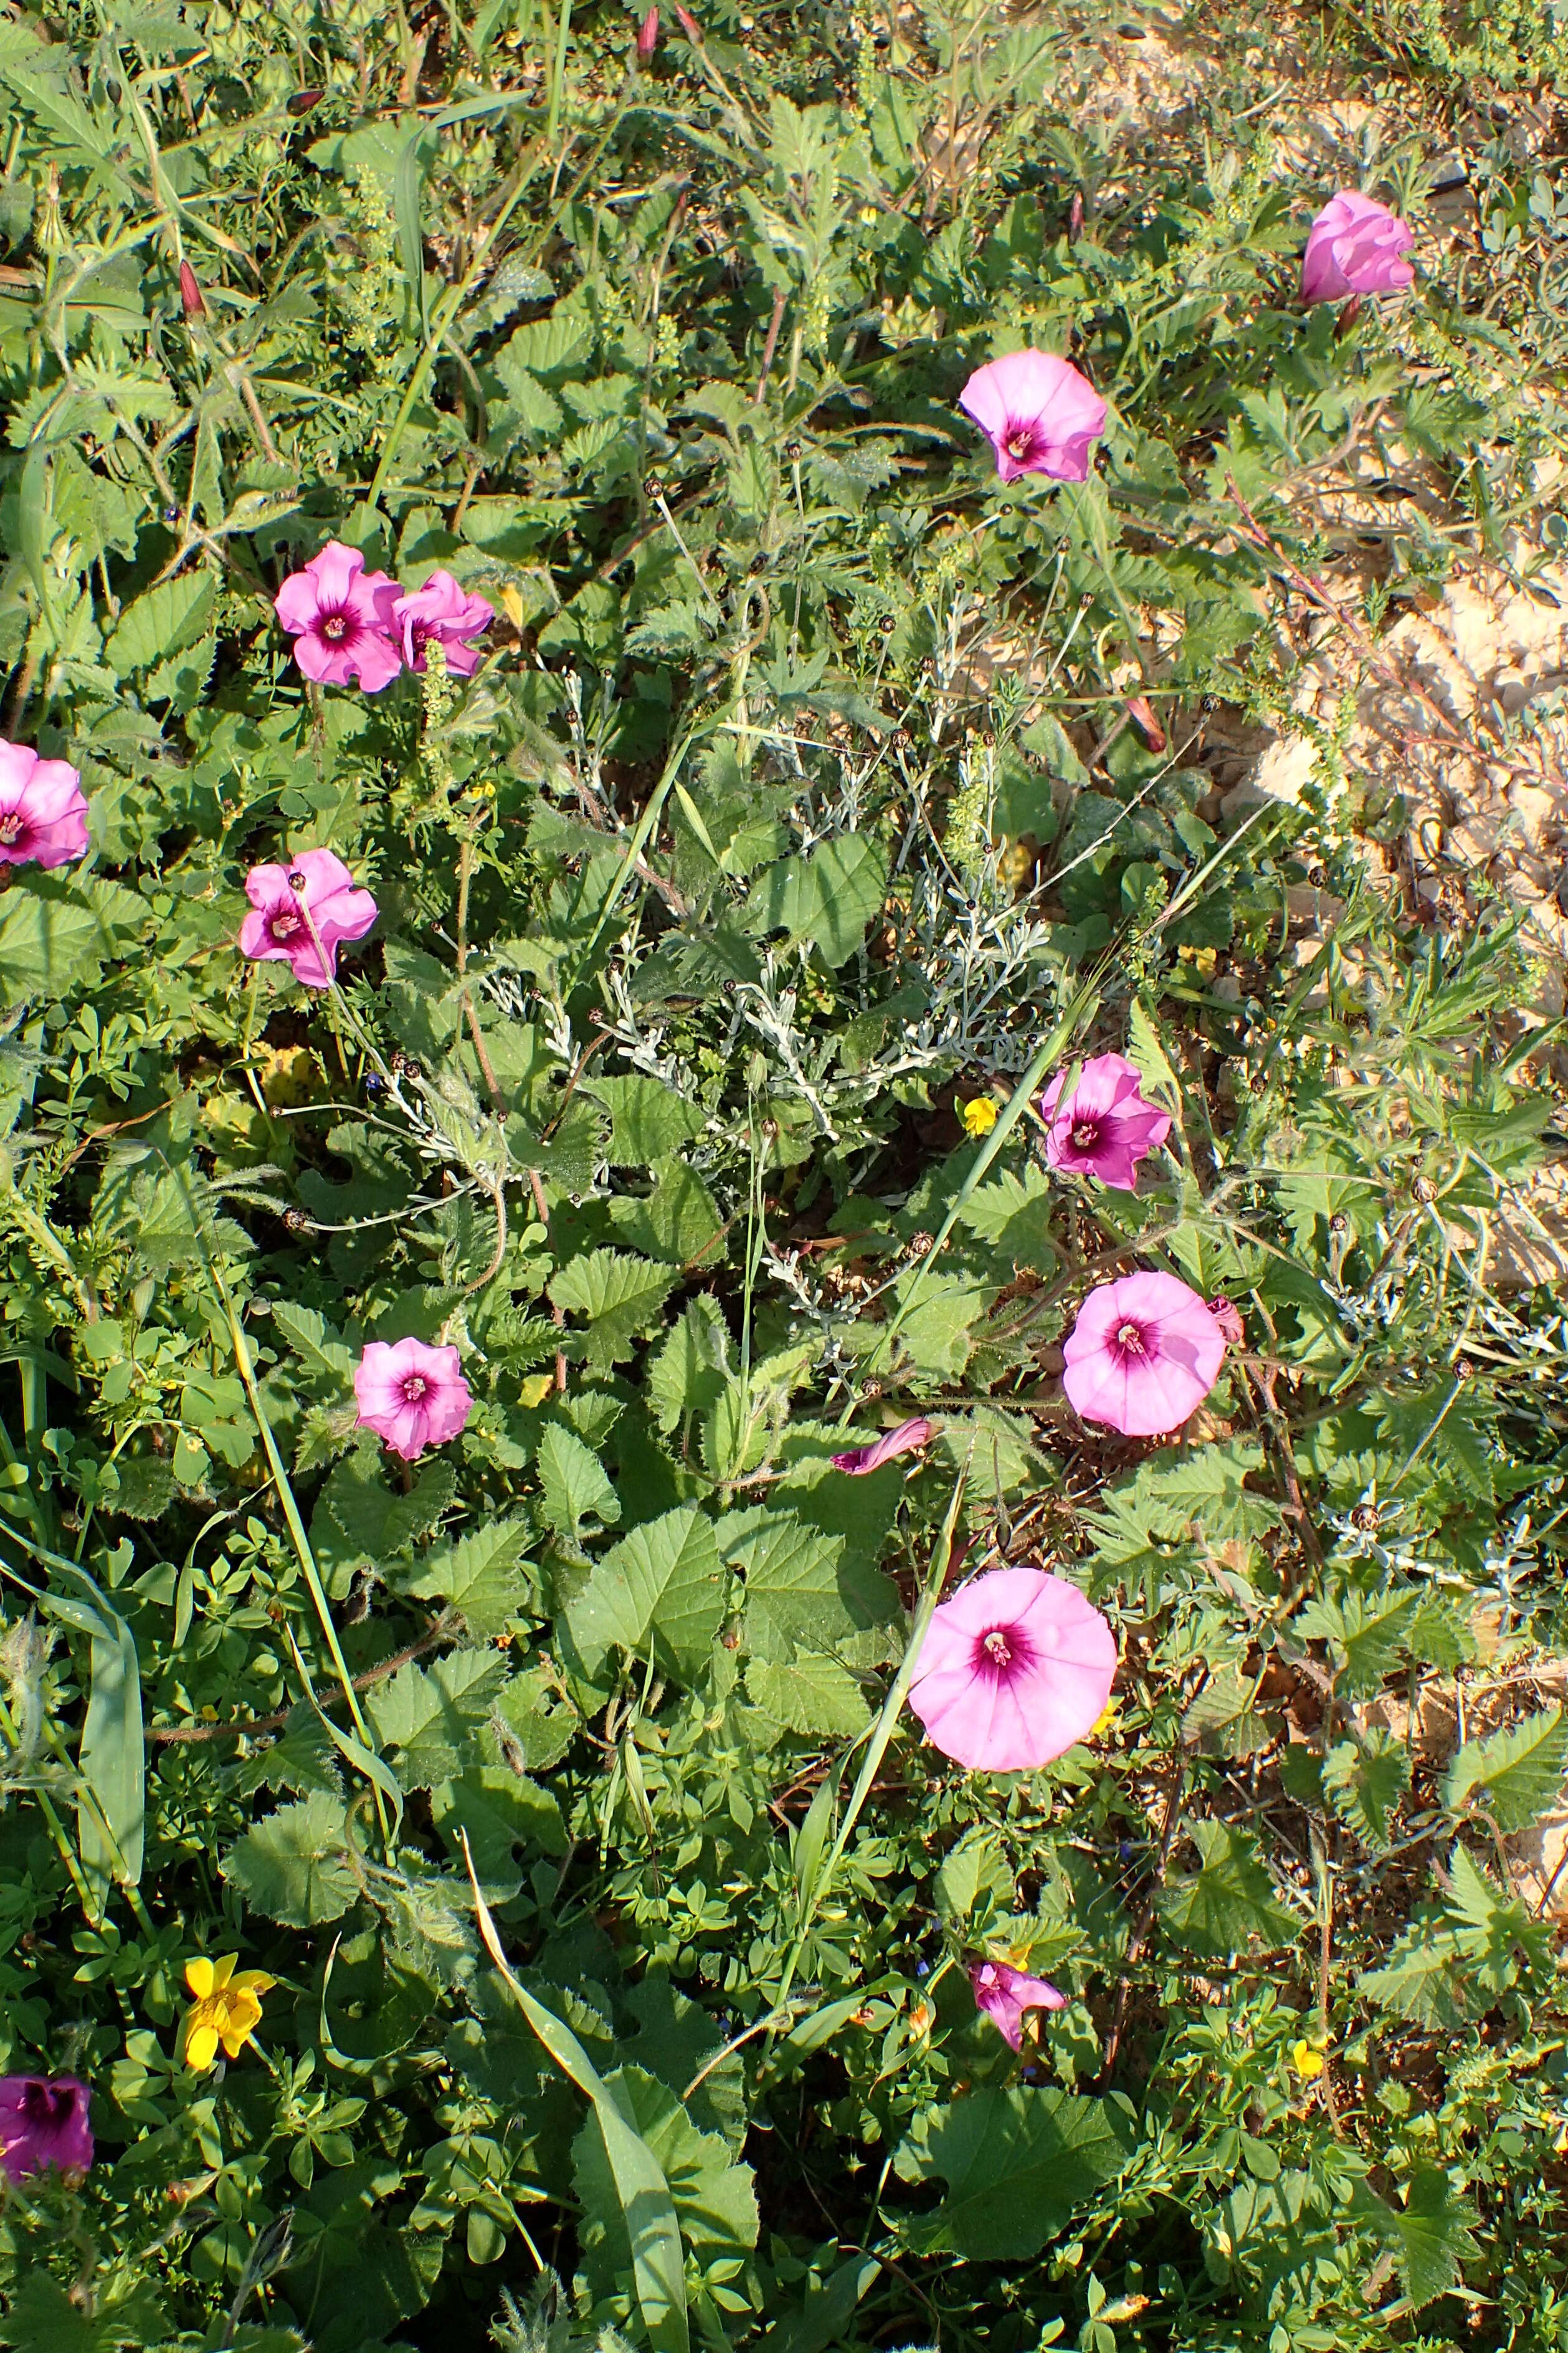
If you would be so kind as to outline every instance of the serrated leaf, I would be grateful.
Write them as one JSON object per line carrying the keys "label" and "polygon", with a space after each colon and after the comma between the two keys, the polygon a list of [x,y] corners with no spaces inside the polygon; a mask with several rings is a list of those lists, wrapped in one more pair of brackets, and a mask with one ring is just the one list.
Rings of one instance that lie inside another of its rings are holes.
{"label": "serrated leaf", "polygon": [[272,1322],[309,1372],[335,1388],[351,1382],[355,1364],[353,1354],[316,1310],[285,1299],[273,1303]]}
{"label": "serrated leaf", "polygon": [[752,923],[760,932],[785,931],[791,944],[805,943],[816,949],[831,967],[843,964],[862,944],[867,927],[880,911],[887,885],[887,860],[880,845],[865,835],[850,834],[818,842],[810,851],[774,865],[758,878],[751,910]]}
{"label": "serrated leaf", "polygon": [[704,1415],[710,1411],[725,1389],[730,1340],[722,1312],[716,1301],[701,1293],[689,1303],[648,1366],[647,1391],[660,1430],[669,1434],[687,1415]]}
{"label": "serrated leaf", "polygon": [[306,1704],[293,1708],[280,1736],[238,1765],[232,1783],[237,1795],[247,1799],[262,1789],[288,1789],[301,1796],[316,1793],[342,1799],[342,1779],[333,1743],[321,1716]]}
{"label": "serrated leaf", "polygon": [[638,1073],[595,1081],[593,1092],[611,1113],[611,1134],[606,1155],[613,1166],[647,1168],[673,1155],[680,1145],[703,1132],[707,1115],[661,1081]]}
{"label": "serrated leaf", "polygon": [[415,1598],[444,1600],[460,1613],[469,1633],[479,1641],[489,1641],[503,1631],[509,1620],[525,1608],[533,1584],[527,1564],[519,1561],[530,1537],[527,1524],[521,1520],[500,1520],[482,1525],[447,1546],[435,1547],[424,1556],[418,1574],[401,1588]]}
{"label": "serrated leaf", "polygon": [[10,1007],[38,997],[61,995],[99,963],[121,953],[128,934],[140,928],[151,911],[135,893],[93,876],[79,884],[55,873],[13,871],[14,878],[0,907],[0,1003]]}
{"label": "serrated leaf", "polygon": [[842,1576],[845,1539],[826,1534],[792,1514],[757,1508],[723,1515],[717,1531],[725,1562],[744,1576],[747,1648],[754,1657],[779,1663],[788,1661],[799,1648],[825,1653],[859,1627],[873,1622],[874,1597],[868,1596],[871,1608],[854,1608],[855,1583]]}
{"label": "serrated leaf", "polygon": [[121,679],[158,664],[196,644],[205,634],[216,597],[217,581],[212,572],[201,571],[181,574],[147,590],[125,608],[105,648],[105,659]]}
{"label": "serrated leaf", "polygon": [[431,1788],[480,1763],[477,1727],[487,1720],[507,1675],[503,1661],[493,1653],[475,1649],[449,1652],[427,1669],[412,1661],[368,1694],[367,1709],[380,1744],[399,1751],[398,1777],[405,1788]]}
{"label": "serrated leaf", "polygon": [[1157,1909],[1164,1929],[1184,1949],[1203,1956],[1218,1957],[1247,1950],[1255,1936],[1269,1950],[1297,1942],[1303,1923],[1278,1899],[1254,1836],[1219,1820],[1194,1821],[1189,1831],[1202,1857],[1197,1871],[1174,1876],[1158,1892]]}
{"label": "serrated leaf", "polygon": [[722,1616],[724,1578],[712,1522],[694,1507],[679,1507],[637,1527],[596,1562],[582,1591],[568,1603],[563,1618],[573,1643],[590,1674],[617,1648],[633,1659],[645,1655],[649,1641],[664,1666],[689,1682],[707,1661]]}
{"label": "serrated leaf", "polygon": [[747,1691],[753,1703],[785,1728],[810,1737],[858,1737],[871,1718],[862,1687],[848,1671],[829,1656],[799,1651],[787,1663],[757,1657],[748,1664],[745,1677]]}
{"label": "serrated leaf", "polygon": [[1405,2207],[1392,2209],[1392,2221],[1400,2274],[1412,2307],[1418,2310],[1451,2291],[1461,2283],[1465,2263],[1479,2258],[1481,2250],[1469,2225],[1476,2220],[1474,2209],[1456,2194],[1446,2172],[1436,2167],[1421,2167],[1412,2176]]}
{"label": "serrated leaf", "polygon": [[1337,1682],[1348,1695],[1376,1692],[1401,1654],[1418,1599],[1414,1593],[1385,1592],[1371,1596],[1348,1588],[1337,1597],[1327,1595],[1308,1601],[1294,1622],[1305,1636],[1328,1641],[1335,1665]]}
{"label": "serrated leaf", "polygon": [[1366,1733],[1360,1743],[1350,1739],[1331,1748],[1323,1760],[1322,1783],[1328,1801],[1361,1841],[1375,1852],[1388,1846],[1388,1818],[1410,1787],[1411,1768],[1406,1746],[1385,1729],[1374,1727]]}
{"label": "serrated leaf", "polygon": [[950,2105],[931,2107],[920,2116],[897,2152],[896,2169],[906,2181],[946,2180],[948,2195],[931,2215],[907,2218],[902,2229],[906,2242],[921,2253],[954,2253],[971,2261],[1028,2260],[1062,2230],[1070,2216],[1122,2169],[1136,2137],[1124,2107],[1053,2089],[978,2088]]}
{"label": "serrated leaf", "polygon": [[579,1544],[584,1523],[590,1517],[604,1528],[621,1519],[621,1504],[599,1460],[576,1436],[558,1422],[547,1422],[540,1437],[535,1466],[543,1490],[546,1515],[551,1528],[574,1545]]}
{"label": "serrated leaf", "polygon": [[[735,2162],[721,2134],[698,2129],[673,2091],[639,2065],[626,2063],[604,2078],[605,2090],[658,2163],[666,2179],[684,2242],[701,2259],[742,2257],[757,2243],[759,2223],[752,2169]],[[573,2145],[574,2183],[585,2217],[582,2242],[584,2268],[597,2293],[613,2293],[616,2280],[630,2272],[630,2246],[595,2115],[591,2111]]]}
{"label": "serrated leaf", "polygon": [[1444,1783],[1444,1802],[1451,1812],[1460,1812],[1477,1794],[1500,1830],[1506,1832],[1525,1829],[1551,1809],[1561,1793],[1568,1761],[1568,1720],[1555,1705],[1463,1746],[1450,1766]]}
{"label": "serrated leaf", "polygon": [[359,1883],[349,1860],[343,1806],[339,1800],[320,1792],[275,1811],[245,1833],[230,1851],[222,1866],[223,1874],[254,1909],[282,1925],[302,1929],[322,1926],[342,1916],[359,1894]]}
{"label": "serrated leaf", "polygon": [[710,1190],[699,1175],[683,1162],[676,1159],[661,1168],[654,1192],[645,1200],[621,1197],[611,1201],[610,1215],[618,1236],[635,1250],[674,1265],[710,1268],[723,1263],[718,1246],[725,1223]]}
{"label": "serrated leaf", "polygon": [[601,1248],[569,1263],[553,1277],[549,1286],[550,1300],[566,1313],[584,1316],[587,1329],[574,1336],[574,1351],[595,1369],[606,1370],[633,1354],[637,1339],[657,1322],[675,1280],[673,1272],[647,1260]]}
{"label": "serrated leaf", "polygon": [[431,1530],[449,1505],[456,1492],[456,1473],[450,1462],[438,1458],[423,1466],[408,1493],[395,1493],[385,1482],[380,1447],[364,1445],[335,1467],[319,1495],[311,1519],[310,1536],[319,1562],[329,1573],[333,1594],[346,1592],[353,1570],[364,1562],[383,1567]]}

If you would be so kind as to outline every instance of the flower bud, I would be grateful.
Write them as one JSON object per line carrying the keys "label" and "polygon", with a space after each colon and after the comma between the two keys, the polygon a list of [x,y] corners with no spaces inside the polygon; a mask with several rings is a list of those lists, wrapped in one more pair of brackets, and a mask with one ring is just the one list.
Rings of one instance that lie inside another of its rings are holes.
{"label": "flower bud", "polygon": [[1148,749],[1155,754],[1163,752],[1167,745],[1167,737],[1151,704],[1145,697],[1139,695],[1128,699],[1126,706],[1129,715]]}
{"label": "flower bud", "polygon": [[685,7],[679,5],[679,0],[675,0],[675,14],[685,36],[694,46],[702,46],[704,37],[700,27],[695,19]]}
{"label": "flower bud", "polygon": [[187,261],[182,260],[179,267],[179,281],[182,303],[185,318],[190,320],[205,314],[205,306],[201,289],[193,269]]}
{"label": "flower bud", "polygon": [[636,46],[636,53],[638,62],[645,67],[651,62],[658,41],[660,26],[659,7],[656,5],[648,8],[638,30]]}

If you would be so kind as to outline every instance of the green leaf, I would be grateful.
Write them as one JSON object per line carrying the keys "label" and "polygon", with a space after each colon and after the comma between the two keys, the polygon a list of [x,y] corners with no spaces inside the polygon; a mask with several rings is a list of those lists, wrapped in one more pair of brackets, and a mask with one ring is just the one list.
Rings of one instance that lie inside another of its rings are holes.
{"label": "green leaf", "polygon": [[1190,1824],[1190,1835],[1202,1858],[1197,1871],[1173,1878],[1157,1894],[1158,1912],[1166,1932],[1185,1950],[1209,1957],[1245,1951],[1255,1936],[1270,1950],[1297,1942],[1304,1924],[1278,1899],[1254,1836],[1214,1819]]}
{"label": "green leaf", "polygon": [[839,1579],[845,1541],[810,1526],[793,1514],[757,1508],[724,1515],[717,1530],[724,1561],[742,1573],[745,1581],[747,1647],[755,1657],[778,1663],[790,1660],[798,1647],[824,1652],[860,1626],[872,1621],[868,1613],[852,1610]]}
{"label": "green leaf", "polygon": [[1461,2284],[1464,2263],[1478,2259],[1481,2252],[1470,2226],[1476,2219],[1474,2209],[1456,2194],[1446,2172],[1435,2167],[1422,2167],[1413,2175],[1405,2209],[1392,2209],[1392,2229],[1402,2279],[1412,2307],[1418,2310]]}
{"label": "green leaf", "polygon": [[434,1526],[449,1505],[456,1491],[456,1472],[450,1462],[439,1457],[423,1468],[409,1493],[397,1493],[385,1484],[383,1471],[383,1450],[373,1440],[335,1466],[317,1500],[310,1525],[311,1544],[335,1598],[347,1592],[353,1570],[366,1561],[381,1567],[409,1548]]}
{"label": "green leaf", "polygon": [[223,1874],[254,1909],[282,1925],[302,1929],[322,1926],[342,1916],[359,1894],[359,1882],[350,1862],[342,1803],[322,1793],[317,1793],[268,1815],[238,1840],[223,1863]]}
{"label": "green leaf", "polygon": [[[696,2127],[673,2090],[637,2064],[625,2063],[604,2079],[605,2090],[662,2168],[684,2242],[701,2259],[742,2257],[757,2244],[759,2222],[752,2168],[734,2162],[723,2136]],[[631,2269],[626,2216],[616,2199],[608,2158],[595,2112],[591,2112],[574,2143],[574,2183],[584,2216],[581,2242],[584,2267],[595,2294],[613,2295],[616,2279]]]}
{"label": "green leaf", "polygon": [[636,1340],[657,1322],[675,1279],[672,1271],[646,1260],[601,1248],[569,1263],[555,1275],[549,1285],[549,1297],[563,1312],[585,1316],[589,1328],[575,1337],[574,1349],[594,1369],[604,1370],[633,1355]]}
{"label": "green leaf", "polygon": [[1373,2002],[1394,2016],[1421,2026],[1449,2032],[1460,2028],[1477,2012],[1467,1984],[1458,1972],[1459,1949],[1452,1932],[1438,1917],[1430,1917],[1414,1924],[1399,1936],[1384,1966],[1361,1974],[1355,1988],[1358,1999]]}
{"label": "green leaf", "polygon": [[1377,1691],[1400,1655],[1419,1598],[1413,1593],[1386,1592],[1372,1596],[1349,1588],[1336,1597],[1326,1595],[1308,1601],[1294,1622],[1303,1635],[1329,1641],[1340,1687],[1351,1696]]}
{"label": "green leaf", "polygon": [[1466,1743],[1449,1767],[1444,1785],[1444,1801],[1451,1812],[1460,1812],[1479,1792],[1485,1809],[1504,1832],[1523,1830],[1550,1810],[1560,1794],[1568,1763],[1568,1720],[1555,1705],[1479,1740]]}
{"label": "green leaf", "polygon": [[592,1092],[610,1111],[612,1125],[607,1155],[612,1166],[647,1168],[673,1155],[680,1145],[702,1133],[707,1115],[660,1080],[637,1073],[595,1081]]}
{"label": "green leaf", "polygon": [[0,2321],[0,2344],[18,2348],[18,2353],[121,2353],[121,2349],[162,2343],[171,2324],[148,2290],[141,2287],[98,2300],[89,2311],[74,2300],[66,2288],[35,2262],[21,2278]]}
{"label": "green leaf", "polygon": [[137,894],[93,876],[81,884],[43,871],[15,876],[0,907],[0,1003],[12,1006],[38,997],[61,995],[100,962],[121,954],[124,935],[137,931],[150,912]]}
{"label": "green leaf", "polygon": [[710,1190],[695,1171],[678,1159],[662,1167],[654,1191],[647,1200],[618,1198],[610,1203],[610,1216],[619,1237],[637,1251],[678,1266],[721,1264],[723,1255],[716,1248],[725,1223]]}
{"label": "green leaf", "polygon": [[558,1859],[566,1850],[567,1839],[560,1808],[549,1792],[526,1775],[493,1767],[475,1768],[441,1784],[432,1794],[432,1819],[454,1852],[460,1852],[465,1831],[487,1902],[512,1902],[523,1884],[527,1862],[542,1854]]}
{"label": "green leaf", "polygon": [[621,1504],[598,1458],[575,1435],[556,1421],[543,1426],[535,1463],[543,1491],[546,1514],[551,1528],[574,1545],[580,1542],[584,1521],[591,1517],[603,1528],[621,1519]]}
{"label": "green leaf", "polygon": [[488,1719],[507,1673],[503,1660],[479,1649],[449,1652],[426,1669],[411,1661],[369,1694],[366,1705],[379,1742],[400,1751],[398,1777],[405,1788],[430,1788],[479,1762],[476,1727]]}
{"label": "green leaf", "polygon": [[724,1577],[712,1523],[694,1507],[679,1507],[637,1527],[596,1563],[581,1592],[569,1602],[563,1616],[572,1641],[590,1674],[616,1649],[634,1659],[644,1654],[651,1636],[656,1655],[664,1666],[689,1683],[708,1659],[723,1614]]}
{"label": "green leaf", "polygon": [[1362,1742],[1345,1741],[1330,1749],[1323,1762],[1323,1786],[1330,1803],[1364,1844],[1377,1852],[1388,1846],[1388,1818],[1411,1785],[1410,1757],[1404,1744],[1385,1730],[1374,1727],[1364,1735]]}
{"label": "green leaf", "polygon": [[821,1738],[858,1737],[871,1719],[861,1686],[848,1671],[829,1656],[800,1651],[787,1664],[756,1657],[748,1665],[744,1681],[752,1702],[785,1728],[804,1736]]}
{"label": "green leaf", "polygon": [[469,1633],[479,1641],[488,1641],[503,1632],[510,1619],[524,1610],[533,1587],[528,1565],[518,1560],[531,1536],[526,1522],[513,1519],[489,1522],[447,1546],[433,1547],[424,1557],[417,1575],[401,1588],[415,1598],[444,1600],[460,1614]]}
{"label": "green leaf", "polygon": [[184,573],[144,592],[126,607],[105,649],[105,659],[121,680],[139,670],[148,669],[191,647],[205,635],[216,598],[217,576],[207,570]]}
{"label": "green leaf", "polygon": [[647,1369],[647,1394],[660,1430],[668,1434],[689,1414],[707,1415],[725,1392],[730,1340],[721,1308],[710,1295],[702,1293],[689,1304]]}
{"label": "green leaf", "polygon": [[880,911],[889,878],[886,858],[880,845],[865,835],[848,834],[822,841],[804,855],[781,861],[758,878],[752,908],[752,925],[761,932],[785,931],[791,944],[805,943],[818,951],[830,966],[841,965],[862,944],[867,927]]}
{"label": "green leaf", "polygon": [[920,2116],[897,2152],[896,2170],[908,2182],[944,2179],[949,2193],[933,2214],[905,2218],[901,2231],[907,2244],[921,2254],[953,2253],[972,2261],[1027,2260],[1061,2232],[1070,2216],[1122,2170],[1136,2138],[1124,2105],[1048,2089],[984,2087]]}

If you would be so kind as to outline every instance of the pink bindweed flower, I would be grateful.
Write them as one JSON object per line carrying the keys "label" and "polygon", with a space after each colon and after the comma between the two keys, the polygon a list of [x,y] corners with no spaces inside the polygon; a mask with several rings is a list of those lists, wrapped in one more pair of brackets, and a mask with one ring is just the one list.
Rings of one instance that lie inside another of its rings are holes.
{"label": "pink bindweed flower", "polygon": [[88,2086],[72,2076],[11,2075],[0,2078],[0,2168],[14,2184],[53,2165],[62,2172],[84,2173],[93,2165],[94,2145],[89,2123],[90,2094]]}
{"label": "pink bindweed flower", "polygon": [[434,1347],[410,1336],[394,1344],[368,1343],[353,1377],[359,1408],[356,1427],[370,1427],[403,1459],[412,1461],[428,1446],[446,1443],[466,1425],[472,1401],[456,1346]]}
{"label": "pink bindweed flower", "polygon": [[872,1443],[832,1455],[832,1463],[841,1472],[857,1476],[873,1472],[892,1459],[922,1448],[935,1433],[935,1425],[922,1417],[907,1420]]}
{"label": "pink bindweed flower", "polygon": [[341,942],[359,940],[376,921],[378,906],[370,891],[355,886],[350,870],[331,850],[320,849],[302,851],[288,865],[264,864],[254,867],[247,877],[246,891],[253,911],[244,918],[239,935],[240,953],[255,960],[289,960],[296,980],[308,987],[325,988],[336,976],[336,950]]}
{"label": "pink bindweed flower", "polygon": [[205,314],[205,305],[201,288],[189,261],[182,260],[179,266],[178,278],[184,314],[187,321]]}
{"label": "pink bindweed flower", "polygon": [[394,637],[393,608],[399,596],[398,584],[384,572],[365,574],[362,552],[334,541],[284,583],[274,604],[279,621],[295,638],[294,656],[302,672],[314,681],[344,684],[355,680],[366,692],[379,691],[398,674],[403,665]]}
{"label": "pink bindweed flower", "polygon": [[1307,305],[1406,289],[1413,282],[1414,269],[1405,257],[1416,242],[1415,231],[1386,206],[1353,191],[1342,190],[1318,213],[1310,227],[1303,258],[1301,296]]}
{"label": "pink bindweed flower", "polygon": [[1067,1072],[1058,1072],[1040,1100],[1040,1112],[1047,1125],[1046,1155],[1049,1166],[1094,1176],[1113,1188],[1135,1191],[1138,1161],[1164,1143],[1173,1124],[1170,1115],[1143,1099],[1138,1069],[1122,1056],[1108,1052],[1085,1062],[1070,1099],[1065,1105],[1058,1102]]}
{"label": "pink bindweed flower", "polygon": [[660,27],[660,12],[657,4],[648,8],[640,25],[636,44],[636,54],[639,63],[645,66],[651,62],[658,46]]}
{"label": "pink bindweed flower", "polygon": [[1032,2010],[1058,2010],[1067,2006],[1067,1997],[1048,1981],[1016,1969],[1005,1963],[989,1961],[967,1964],[967,1970],[977,2008],[989,2017],[1015,2052],[1022,2049],[1024,2015]]}
{"label": "pink bindweed flower", "polygon": [[1005,483],[1032,471],[1060,480],[1084,481],[1089,473],[1090,443],[1105,431],[1106,403],[1071,363],[1053,355],[1027,350],[1003,356],[973,373],[959,398],[959,406],[984,429],[994,446],[999,478]]}
{"label": "pink bindweed flower", "polygon": [[702,29],[691,14],[677,0],[675,0],[674,12],[685,36],[695,46],[702,46],[704,39]]}
{"label": "pink bindweed flower", "polygon": [[1106,1707],[1117,1664],[1116,1643],[1108,1621],[1070,1582],[1026,1565],[983,1574],[936,1609],[917,1662],[909,1697],[932,1744],[965,1767],[995,1772],[1032,1769],[1060,1755],[1090,1730]]}
{"label": "pink bindweed flower", "polygon": [[1225,1355],[1225,1338],[1220,1324],[1202,1298],[1176,1277],[1162,1272],[1139,1272],[1096,1288],[1085,1302],[1065,1346],[1064,1390],[1083,1419],[1109,1425],[1126,1436],[1168,1435],[1184,1422],[1213,1388]]}
{"label": "pink bindweed flower", "polygon": [[1230,1299],[1222,1295],[1206,1302],[1210,1313],[1226,1343],[1239,1348],[1245,1345],[1245,1327],[1239,1310]]}
{"label": "pink bindweed flower", "polygon": [[1128,699],[1125,709],[1147,748],[1156,754],[1167,749],[1168,737],[1147,697],[1139,695]]}
{"label": "pink bindweed flower", "polygon": [[494,608],[483,596],[467,594],[450,573],[437,568],[416,591],[399,594],[393,608],[395,631],[405,659],[412,670],[422,673],[426,668],[425,649],[431,639],[439,639],[445,649],[447,667],[455,675],[468,677],[479,667],[481,651],[466,641],[482,633],[494,619]]}
{"label": "pink bindweed flower", "polygon": [[88,805],[80,788],[79,773],[66,761],[40,759],[32,748],[0,741],[0,860],[11,865],[35,861],[47,868],[56,868],[84,854],[89,846]]}

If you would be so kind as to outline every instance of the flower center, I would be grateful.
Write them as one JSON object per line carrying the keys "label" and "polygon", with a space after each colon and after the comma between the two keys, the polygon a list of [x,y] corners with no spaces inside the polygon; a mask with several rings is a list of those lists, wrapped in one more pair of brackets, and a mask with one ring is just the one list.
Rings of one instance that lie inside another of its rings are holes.
{"label": "flower center", "polygon": [[14,846],[28,829],[27,821],[21,812],[13,810],[0,816],[0,845]]}
{"label": "flower center", "polygon": [[1099,1123],[1089,1120],[1081,1120],[1075,1124],[1071,1131],[1071,1140],[1075,1148],[1086,1151],[1095,1148],[1100,1139]]}
{"label": "flower center", "polygon": [[994,1629],[984,1637],[982,1646],[992,1662],[999,1667],[1009,1665],[1013,1660],[1013,1649],[1006,1629]]}
{"label": "flower center", "polygon": [[357,632],[353,616],[344,610],[322,616],[320,624],[320,633],[329,643],[339,644],[353,638]]}
{"label": "flower center", "polygon": [[290,906],[285,905],[273,912],[269,918],[269,930],[274,942],[284,945],[304,928],[302,916]]}
{"label": "flower center", "polygon": [[1148,1353],[1143,1334],[1140,1326],[1131,1322],[1125,1322],[1118,1329],[1115,1336],[1117,1345],[1129,1355],[1142,1357]]}
{"label": "flower center", "polygon": [[402,1389],[405,1402],[415,1404],[420,1401],[426,1392],[427,1384],[424,1378],[417,1375],[410,1375],[403,1381]]}
{"label": "flower center", "polygon": [[1035,451],[1037,433],[1033,423],[1019,423],[1011,426],[1005,438],[1004,446],[1009,456],[1018,462],[1026,461]]}
{"label": "flower center", "polygon": [[31,2081],[27,2084],[21,2100],[22,2113],[29,2124],[38,2127],[57,2125],[68,2115],[72,2104],[71,2095],[68,2091],[40,2081]]}

